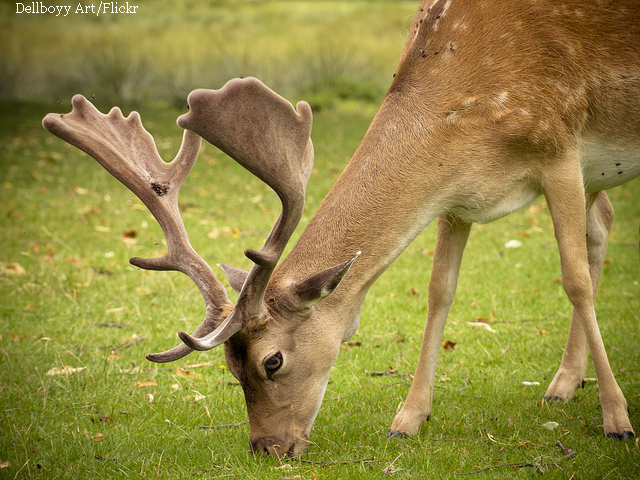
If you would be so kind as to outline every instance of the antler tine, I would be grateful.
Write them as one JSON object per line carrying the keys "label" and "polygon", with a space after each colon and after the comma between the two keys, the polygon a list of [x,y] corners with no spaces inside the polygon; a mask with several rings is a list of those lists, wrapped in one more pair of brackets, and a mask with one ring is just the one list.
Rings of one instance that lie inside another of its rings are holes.
{"label": "antler tine", "polygon": [[[116,106],[105,116],[80,94],[72,98],[72,111],[68,114],[48,114],[43,121],[43,125],[47,130],[93,157],[111,174],[131,190],[147,207],[159,223],[167,239],[168,251],[163,257],[150,259],[133,258],[129,261],[140,268],[154,270],[178,270],[189,276],[198,287],[205,301],[206,311],[204,320],[194,333],[198,337],[207,335],[225,320],[232,308],[222,283],[216,278],[208,264],[197,254],[190,244],[178,207],[179,190],[195,163],[201,143],[201,138],[193,132],[185,131],[180,150],[172,162],[166,163],[159,156],[153,138],[144,128],[137,112],[132,112],[126,119]],[[181,343],[173,349],[163,353],[149,354],[147,358],[155,362],[166,362],[181,358],[193,350]],[[236,323],[225,323],[231,328],[241,329]]]}
{"label": "antler tine", "polygon": [[[255,263],[245,281],[232,316],[248,316],[259,313],[263,308],[263,298],[269,278],[302,216],[304,205],[305,190],[313,167],[313,147],[310,137],[312,122],[312,111],[306,102],[299,102],[296,107],[254,78],[233,79],[220,90],[194,90],[189,96],[190,112],[178,118],[178,124],[182,127],[193,131],[226,153],[252,173],[269,185],[278,195],[282,204],[282,211],[260,251],[249,249],[244,254]],[[223,337],[214,332],[203,338],[198,339],[180,331],[180,338],[192,348],[202,350],[215,347]]]}

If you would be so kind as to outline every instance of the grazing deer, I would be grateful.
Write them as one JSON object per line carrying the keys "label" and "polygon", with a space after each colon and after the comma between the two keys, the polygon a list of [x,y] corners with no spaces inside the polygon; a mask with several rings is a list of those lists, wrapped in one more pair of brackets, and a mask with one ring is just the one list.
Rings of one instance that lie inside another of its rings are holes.
{"label": "grazing deer", "polygon": [[[425,227],[438,217],[438,234],[429,289],[427,322],[415,377],[406,401],[392,423],[388,436],[415,435],[430,413],[436,363],[448,310],[453,300],[462,254],[473,222],[490,222],[521,208],[542,194],[548,202],[559,247],[564,288],[573,306],[569,336],[559,370],[544,396],[550,400],[568,400],[584,378],[589,350],[597,372],[605,435],[621,439],[634,434],[624,397],[611,370],[595,317],[594,302],[614,211],[604,191],[640,176],[640,10],[635,0],[523,0],[425,0],[416,15],[390,90],[355,154],[290,253],[275,267],[303,212],[304,192],[312,167],[311,110],[304,101],[294,107],[254,78],[232,80],[220,90],[196,90],[189,95],[190,111],[177,121],[185,129],[182,146],[173,163],[164,163],[135,111],[125,119],[117,108],[103,116],[82,96],[74,96],[71,114],[49,114],[43,121],[45,128],[94,157],[145,203],[165,232],[169,252],[159,259],[131,258],[131,263],[145,269],[182,271],[194,280],[206,303],[206,316],[193,335],[180,331],[181,344],[166,352],[146,356],[153,362],[175,361],[193,350],[208,350],[224,343],[228,366],[244,390],[251,430],[251,445],[254,453],[283,455],[303,452],[342,341],[347,340],[357,329],[361,308],[369,287]],[[282,212],[262,249],[245,251],[254,264],[250,271],[221,266],[239,296],[235,307],[205,261],[191,247],[178,210],[177,195],[197,156],[201,137],[217,146],[273,188],[282,201]]]}

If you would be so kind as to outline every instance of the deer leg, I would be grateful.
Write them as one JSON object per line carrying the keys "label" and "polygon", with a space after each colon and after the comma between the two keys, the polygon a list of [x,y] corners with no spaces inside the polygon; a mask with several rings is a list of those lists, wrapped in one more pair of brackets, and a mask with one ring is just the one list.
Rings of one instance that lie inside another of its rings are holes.
{"label": "deer leg", "polygon": [[393,421],[387,437],[397,437],[417,434],[423,422],[429,419],[437,359],[442,339],[444,326],[455,292],[462,258],[470,230],[471,224],[462,222],[449,215],[442,215],[438,221],[438,230],[435,253],[429,287],[427,322],[414,378],[408,395],[404,405]]}
{"label": "deer leg", "polygon": [[[583,384],[588,361],[588,343],[575,308],[572,313],[569,334],[560,367],[553,380],[550,384],[545,395],[545,400],[568,400],[573,396],[575,389]],[[614,216],[614,210],[605,192],[601,192],[587,196],[587,241],[588,259],[594,299],[596,295],[603,264],[607,249],[608,239]]]}
{"label": "deer leg", "polygon": [[[569,151],[565,158],[557,158],[558,162],[552,165],[547,165],[543,182],[543,189],[550,209],[559,248],[564,289],[574,308],[575,317],[581,324],[593,361],[599,385],[599,398],[603,413],[605,435],[614,438],[625,438],[634,434],[628,415],[627,402],[613,375],[598,326],[594,308],[593,286],[589,265],[586,235],[587,229],[585,194],[577,151]],[[574,340],[579,335],[574,333]]]}

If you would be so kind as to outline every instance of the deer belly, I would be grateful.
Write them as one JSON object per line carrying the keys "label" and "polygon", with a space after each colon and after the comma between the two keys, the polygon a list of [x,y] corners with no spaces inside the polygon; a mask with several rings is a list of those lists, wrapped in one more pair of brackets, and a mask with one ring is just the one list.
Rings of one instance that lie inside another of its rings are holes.
{"label": "deer belly", "polygon": [[583,173],[585,188],[588,193],[604,190],[618,186],[640,176],[640,143],[627,143],[620,141],[602,141],[602,139],[586,139],[582,144],[579,150]]}
{"label": "deer belly", "polygon": [[478,192],[468,197],[464,203],[460,203],[452,208],[451,212],[457,217],[468,222],[473,222],[481,224],[489,223],[506,216],[525,207],[538,197],[542,192],[539,186],[533,183],[526,181],[513,183],[509,188],[497,188],[492,192]]}

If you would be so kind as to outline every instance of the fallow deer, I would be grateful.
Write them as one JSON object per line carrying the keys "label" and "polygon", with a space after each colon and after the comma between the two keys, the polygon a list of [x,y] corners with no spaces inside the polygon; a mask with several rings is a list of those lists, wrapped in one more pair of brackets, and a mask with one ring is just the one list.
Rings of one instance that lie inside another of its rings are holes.
{"label": "fallow deer", "polygon": [[[310,107],[302,101],[295,108],[255,79],[235,79],[219,90],[196,90],[189,95],[190,112],[177,119],[185,131],[181,150],[173,162],[163,163],[136,112],[125,119],[117,108],[104,116],[80,95],[73,98],[71,114],[49,114],[43,121],[45,128],[97,159],[107,170],[133,191],[157,218],[166,236],[169,251],[162,259],[130,259],[139,268],[182,271],[194,280],[206,301],[206,316],[193,335],[178,333],[183,342],[167,352],[146,356],[153,362],[175,361],[193,350],[207,350],[224,343],[228,366],[244,390],[251,430],[253,452],[279,455],[303,453],[341,342],[357,330],[361,308],[369,287],[427,225],[438,218],[438,234],[429,289],[427,322],[416,372],[407,400],[392,422],[388,436],[416,435],[430,413],[436,363],[448,310],[453,300],[463,251],[473,222],[490,222],[521,208],[542,194],[547,199],[559,248],[563,285],[573,307],[568,339],[560,367],[545,394],[547,400],[568,400],[583,380],[590,350],[598,379],[605,435],[621,439],[634,434],[624,397],[612,373],[596,320],[594,302],[614,211],[604,191],[640,176],[640,10],[635,0],[467,0],[426,0],[417,12],[388,94],[357,151],[286,258],[277,267],[282,251],[300,219],[313,158]],[[271,186],[282,200],[282,212],[261,251],[245,251],[254,264],[249,272],[222,265],[232,287],[240,293],[235,307],[205,261],[191,247],[178,210],[177,195],[197,156],[201,137],[217,146]]]}

